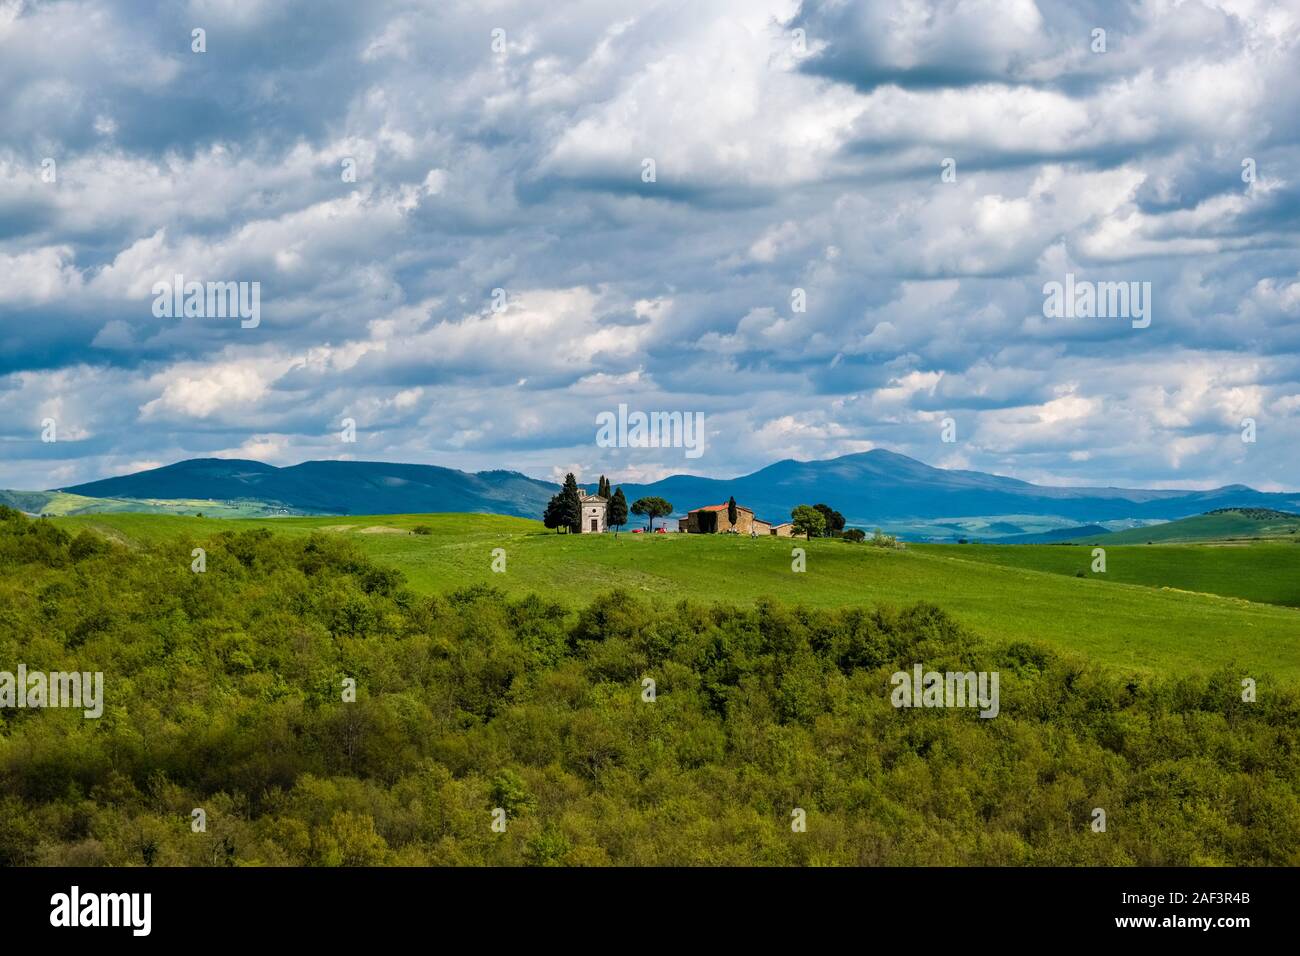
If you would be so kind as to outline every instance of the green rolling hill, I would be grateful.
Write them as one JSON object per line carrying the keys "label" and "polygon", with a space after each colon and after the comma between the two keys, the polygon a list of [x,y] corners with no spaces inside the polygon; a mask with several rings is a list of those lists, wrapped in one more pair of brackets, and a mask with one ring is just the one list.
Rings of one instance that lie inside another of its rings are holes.
{"label": "green rolling hill", "polygon": [[[680,535],[553,535],[524,520],[466,514],[224,521],[131,513],[32,520],[7,510],[0,515],[0,657],[38,671],[102,674],[102,721],[67,707],[0,715],[0,866],[605,866],[1297,865],[1300,861],[1297,610],[994,565],[953,556],[962,548],[894,550],[840,541]],[[980,707],[898,708],[891,675],[924,663],[936,669],[999,674],[999,696]],[[1093,807],[1106,807],[1115,839],[1101,838],[1089,824]],[[190,808],[205,808],[212,832],[194,834]],[[193,547],[207,549],[205,574],[192,571]],[[806,549],[807,571],[791,570],[792,549]],[[1242,678],[1257,681],[1258,698],[1242,699]],[[505,831],[488,828],[499,807],[510,821]],[[807,832],[788,824],[807,805]]]}
{"label": "green rolling hill", "polygon": [[1097,539],[1097,546],[1105,549],[1106,573],[1093,573],[1093,547],[1089,545],[970,545],[961,547],[925,545],[914,546],[916,550],[955,556],[967,561],[1086,578],[1097,582],[1212,594],[1300,609],[1300,548],[1288,540],[1266,540],[1237,544],[1170,544],[1157,547],[1142,545],[1113,545],[1108,535]]}
{"label": "green rolling hill", "polygon": [[1107,545],[1185,543],[1219,541],[1238,539],[1300,537],[1300,514],[1260,508],[1226,508],[1157,525],[1112,532],[1104,535],[1084,535],[1070,539],[1071,543],[1086,544],[1094,542]]}
{"label": "green rolling hill", "polygon": [[65,516],[85,514],[127,513],[179,515],[193,515],[200,513],[206,516],[223,518],[264,517],[297,513],[271,503],[252,500],[224,501],[209,499],[159,499],[99,498],[61,491],[14,491],[0,490],[0,504],[33,515]]}
{"label": "green rolling hill", "polygon": [[[674,603],[685,598],[708,602],[752,603],[769,596],[784,603],[826,607],[933,602],[990,639],[1037,641],[1120,668],[1171,673],[1203,672],[1229,664],[1253,672],[1300,679],[1300,611],[1263,602],[1286,603],[1285,580],[1300,580],[1300,548],[1275,543],[1259,553],[1249,548],[1200,548],[1161,567],[1109,551],[1110,575],[1074,577],[1087,549],[1056,546],[913,546],[898,552],[838,541],[682,535],[559,535],[545,531],[537,521],[500,516],[454,514],[223,520],[135,514],[110,514],[53,519],[72,534],[87,528],[132,547],[177,537],[196,543],[224,531],[265,528],[288,535],[344,534],[372,558],[400,569],[415,590],[434,594],[473,585],[490,585],[514,594],[539,593],[576,609],[604,590],[622,588],[657,602]],[[1197,588],[1180,586],[1179,567],[1193,556],[1207,568],[1218,567],[1216,581]],[[1027,565],[1011,566],[986,558],[989,552],[1026,556]],[[791,552],[796,546],[807,550],[807,572],[791,571]],[[492,573],[491,562],[496,547],[507,553],[507,572]],[[1061,568],[1043,562],[1043,554],[1075,563]],[[1269,590],[1253,590],[1265,564]],[[1167,549],[1131,548],[1145,557]],[[422,524],[431,534],[411,533]]]}

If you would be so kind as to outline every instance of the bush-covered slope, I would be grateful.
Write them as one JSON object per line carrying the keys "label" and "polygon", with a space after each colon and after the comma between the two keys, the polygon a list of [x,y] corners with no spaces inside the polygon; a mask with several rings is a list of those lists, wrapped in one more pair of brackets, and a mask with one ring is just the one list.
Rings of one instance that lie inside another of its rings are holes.
{"label": "bush-covered slope", "polygon": [[[1295,610],[1216,596],[1057,575],[962,559],[970,546],[911,546],[904,550],[864,547],[833,539],[799,540],[722,535],[575,535],[546,533],[539,523],[501,516],[452,514],[391,516],[228,520],[150,515],[104,515],[51,519],[71,534],[87,530],[138,546],[175,537],[199,539],[227,530],[263,527],[285,536],[324,532],[349,538],[370,560],[402,570],[413,591],[440,594],[476,585],[498,587],[515,597],[537,592],[573,608],[585,605],[596,592],[621,588],[660,605],[684,599],[747,605],[766,595],[808,606],[906,605],[924,597],[987,639],[1034,641],[1124,669],[1177,674],[1213,671],[1230,662],[1300,683],[1300,629]],[[1252,574],[1253,558],[1237,549],[1215,548],[1211,559],[1218,582]],[[1278,574],[1300,575],[1300,548],[1279,556]],[[791,572],[793,547],[807,551],[807,573]],[[508,573],[492,572],[493,550],[507,551]],[[409,534],[418,525],[429,527],[430,535]]]}
{"label": "bush-covered slope", "polygon": [[[0,668],[104,671],[107,703],[98,721],[69,710],[0,710],[0,864],[1076,864],[1300,863],[1300,697],[1259,673],[1259,702],[1242,703],[1237,671],[1183,680],[1128,678],[1032,645],[980,643],[936,607],[813,610],[776,604],[654,607],[615,591],[574,612],[533,596],[513,599],[481,586],[444,596],[416,596],[398,573],[365,560],[343,536],[227,532],[205,539],[207,572],[191,572],[192,543],[174,540],[131,550],[3,511],[0,515]],[[999,670],[1001,714],[984,721],[968,710],[899,710],[889,703],[889,675],[918,663],[934,669]],[[792,809],[807,811],[807,833],[790,832]],[[490,829],[495,806],[508,812],[505,834]],[[1108,814],[1105,834],[1089,828],[1097,806]],[[207,832],[190,830],[195,807],[207,812]],[[356,703],[341,700],[342,680],[357,681]],[[656,700],[642,700],[644,677],[656,681]]]}

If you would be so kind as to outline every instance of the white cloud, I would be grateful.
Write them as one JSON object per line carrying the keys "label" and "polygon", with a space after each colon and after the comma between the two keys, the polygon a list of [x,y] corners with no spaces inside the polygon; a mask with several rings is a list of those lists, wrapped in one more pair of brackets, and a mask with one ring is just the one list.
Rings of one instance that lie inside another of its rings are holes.
{"label": "white cloud", "polygon": [[233,362],[213,366],[188,369],[173,369],[154,377],[154,385],[162,384],[161,395],[140,407],[141,416],[145,421],[171,413],[196,419],[206,419],[218,411],[250,405],[267,395],[268,384],[259,370],[246,363]]}
{"label": "white cloud", "polygon": [[74,251],[69,245],[59,245],[8,255],[0,252],[0,303],[26,304],[47,302],[77,293],[82,285],[81,276],[73,263]]}

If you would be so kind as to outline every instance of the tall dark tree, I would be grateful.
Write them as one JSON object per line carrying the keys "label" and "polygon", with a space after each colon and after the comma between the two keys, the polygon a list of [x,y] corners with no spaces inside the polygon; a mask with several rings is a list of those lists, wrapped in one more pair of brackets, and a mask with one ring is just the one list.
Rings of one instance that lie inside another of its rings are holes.
{"label": "tall dark tree", "polygon": [[582,518],[581,503],[581,493],[577,485],[576,479],[573,473],[567,473],[560,494],[560,519],[570,532],[576,533],[580,531]]}
{"label": "tall dark tree", "polygon": [[612,524],[609,517],[610,505],[612,494],[610,483],[608,479],[603,475],[601,475],[598,484],[596,494],[605,499],[605,515],[607,527]]}
{"label": "tall dark tree", "polygon": [[628,520],[628,503],[620,486],[614,493],[609,503],[607,520],[609,525],[616,528],[621,528]]}
{"label": "tall dark tree", "polygon": [[559,534],[559,528],[564,525],[562,518],[562,513],[561,494],[555,494],[549,501],[544,512],[543,519],[543,523],[546,528],[550,529],[555,528]]}
{"label": "tall dark tree", "polygon": [[823,503],[813,505],[813,508],[823,515],[826,527],[825,534],[832,537],[837,536],[842,532],[847,521],[842,514]]}
{"label": "tall dark tree", "polygon": [[734,528],[736,526],[738,518],[738,511],[736,502],[734,496],[731,496],[728,501],[727,512],[729,524]]}

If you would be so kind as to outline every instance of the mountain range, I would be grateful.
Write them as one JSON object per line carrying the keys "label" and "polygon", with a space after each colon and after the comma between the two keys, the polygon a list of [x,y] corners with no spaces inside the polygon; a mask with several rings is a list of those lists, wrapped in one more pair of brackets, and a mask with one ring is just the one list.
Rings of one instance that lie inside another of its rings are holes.
{"label": "mountain range", "polygon": [[[796,504],[825,502],[844,514],[850,524],[870,525],[987,516],[1049,516],[1062,526],[1114,521],[1150,522],[1171,520],[1221,508],[1257,507],[1293,511],[1300,507],[1300,492],[1261,492],[1240,484],[1200,491],[1046,486],[981,472],[938,468],[887,450],[877,449],[827,460],[807,461],[784,460],[731,480],[678,474],[653,483],[622,486],[629,502],[650,494],[668,499],[680,514],[694,507],[725,502],[731,495],[765,520],[785,521]],[[431,465],[352,461],[311,461],[283,468],[249,460],[207,458],[186,460],[171,465],[54,490],[92,498],[135,501],[187,499],[261,503],[267,510],[301,514],[378,514],[444,512],[470,512],[539,517],[558,485],[506,470],[467,472]],[[997,530],[1008,536],[1026,529],[1006,523]]]}
{"label": "mountain range", "polygon": [[625,487],[626,495],[659,494],[680,508],[725,501],[731,495],[761,516],[784,521],[795,504],[825,502],[844,514],[851,525],[907,519],[932,519],[998,515],[1049,515],[1081,523],[1125,519],[1169,520],[1224,507],[1261,507],[1292,511],[1300,499],[1300,492],[1264,493],[1239,484],[1201,491],[1047,486],[981,472],[938,468],[882,448],[832,459],[804,462],[786,459],[731,481],[677,475],[649,485]]}

